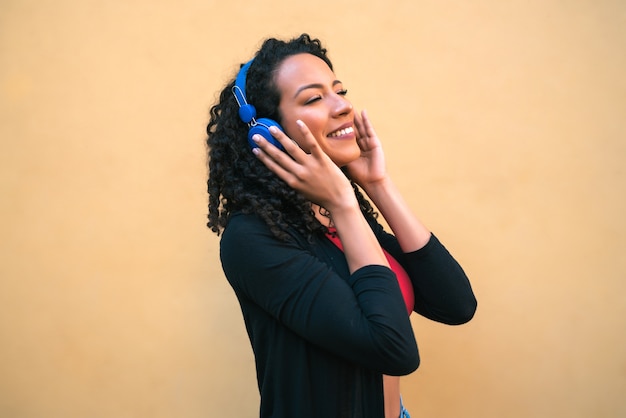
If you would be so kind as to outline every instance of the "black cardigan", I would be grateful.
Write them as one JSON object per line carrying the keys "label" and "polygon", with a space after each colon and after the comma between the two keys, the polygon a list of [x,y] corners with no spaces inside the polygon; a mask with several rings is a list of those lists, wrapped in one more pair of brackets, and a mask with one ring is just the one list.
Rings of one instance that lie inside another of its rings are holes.
{"label": "black cardigan", "polygon": [[[235,214],[231,218],[222,236],[220,247],[221,262],[226,276],[238,298],[255,357],[259,390],[261,396],[260,417],[285,418],[369,418],[384,417],[382,374],[405,375],[415,370],[419,364],[417,345],[395,275],[389,268],[377,265],[366,266],[350,275],[344,253],[324,236],[316,237],[312,243],[295,231],[290,231],[293,239],[284,243],[273,236],[264,222],[254,215]],[[474,314],[476,302],[467,277],[458,264],[433,235],[424,248],[409,254],[403,254],[395,238],[389,234],[374,220],[370,219],[370,223],[382,247],[401,263],[411,278],[415,294],[415,311],[433,320],[450,324],[467,322]]]}

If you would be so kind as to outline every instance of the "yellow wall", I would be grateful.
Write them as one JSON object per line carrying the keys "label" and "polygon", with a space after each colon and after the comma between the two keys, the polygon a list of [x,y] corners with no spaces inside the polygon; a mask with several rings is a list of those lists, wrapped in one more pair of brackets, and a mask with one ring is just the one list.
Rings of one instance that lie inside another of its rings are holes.
{"label": "yellow wall", "polygon": [[626,3],[620,0],[486,0],[446,2],[422,0],[370,1],[343,0],[293,1],[130,0],[1,0],[0,5],[0,414],[2,418],[255,417],[258,403],[252,357],[236,300],[224,279],[218,260],[218,239],[206,229],[204,133],[207,111],[218,90],[267,35],[290,36],[307,31],[324,40],[357,108],[367,107],[385,144],[391,172],[413,208],[456,255],[472,279],[480,307],[472,324],[451,328],[414,317],[423,365],[402,384],[405,399],[414,417],[616,417],[626,415],[626,168]]}

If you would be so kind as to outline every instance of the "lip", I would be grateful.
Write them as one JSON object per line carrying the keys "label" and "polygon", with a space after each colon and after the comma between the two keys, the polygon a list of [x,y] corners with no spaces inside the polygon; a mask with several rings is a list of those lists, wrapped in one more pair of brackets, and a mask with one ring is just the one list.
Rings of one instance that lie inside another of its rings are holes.
{"label": "lip", "polygon": [[[334,139],[342,139],[351,138],[355,137],[354,124],[353,122],[348,122],[344,124],[331,131],[330,132],[328,136],[327,134],[327,138]],[[353,128],[353,131],[342,135],[336,136],[330,136],[332,133],[343,130],[348,128]]]}

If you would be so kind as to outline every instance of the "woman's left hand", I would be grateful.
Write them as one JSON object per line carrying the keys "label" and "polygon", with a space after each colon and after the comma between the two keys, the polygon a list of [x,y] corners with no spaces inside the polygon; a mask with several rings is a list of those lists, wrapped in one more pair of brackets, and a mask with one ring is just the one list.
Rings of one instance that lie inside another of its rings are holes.
{"label": "woman's left hand", "polygon": [[381,143],[377,135],[365,110],[363,110],[360,116],[356,111],[354,120],[357,133],[357,142],[361,150],[361,156],[357,159],[346,166],[353,181],[365,188],[386,179],[387,175],[385,160]]}

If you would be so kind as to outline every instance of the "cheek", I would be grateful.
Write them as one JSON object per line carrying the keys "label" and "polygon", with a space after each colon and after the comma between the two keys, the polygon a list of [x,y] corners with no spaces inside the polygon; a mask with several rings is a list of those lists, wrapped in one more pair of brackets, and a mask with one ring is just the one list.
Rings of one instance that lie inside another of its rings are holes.
{"label": "cheek", "polygon": [[281,120],[280,125],[287,136],[291,139],[295,141],[300,145],[300,133],[299,128],[295,122],[295,121],[299,119],[299,116],[294,114],[291,109],[287,108],[283,105],[279,105],[279,112],[281,116]]}
{"label": "cheek", "polygon": [[300,146],[301,146],[301,136],[300,129],[295,122],[296,121],[283,121],[282,127],[286,135]]}
{"label": "cheek", "polygon": [[312,111],[310,112],[303,112],[298,115],[298,118],[303,121],[315,139],[318,143],[322,144],[326,139],[324,134],[326,125],[325,124],[326,120],[317,113]]}
{"label": "cheek", "polygon": [[318,143],[323,142],[324,140],[322,133],[323,130],[320,123],[316,118],[305,112],[297,113],[285,113],[281,125],[288,136],[301,146],[303,137],[301,133],[300,128],[296,123],[296,120],[302,120],[305,124]]}

